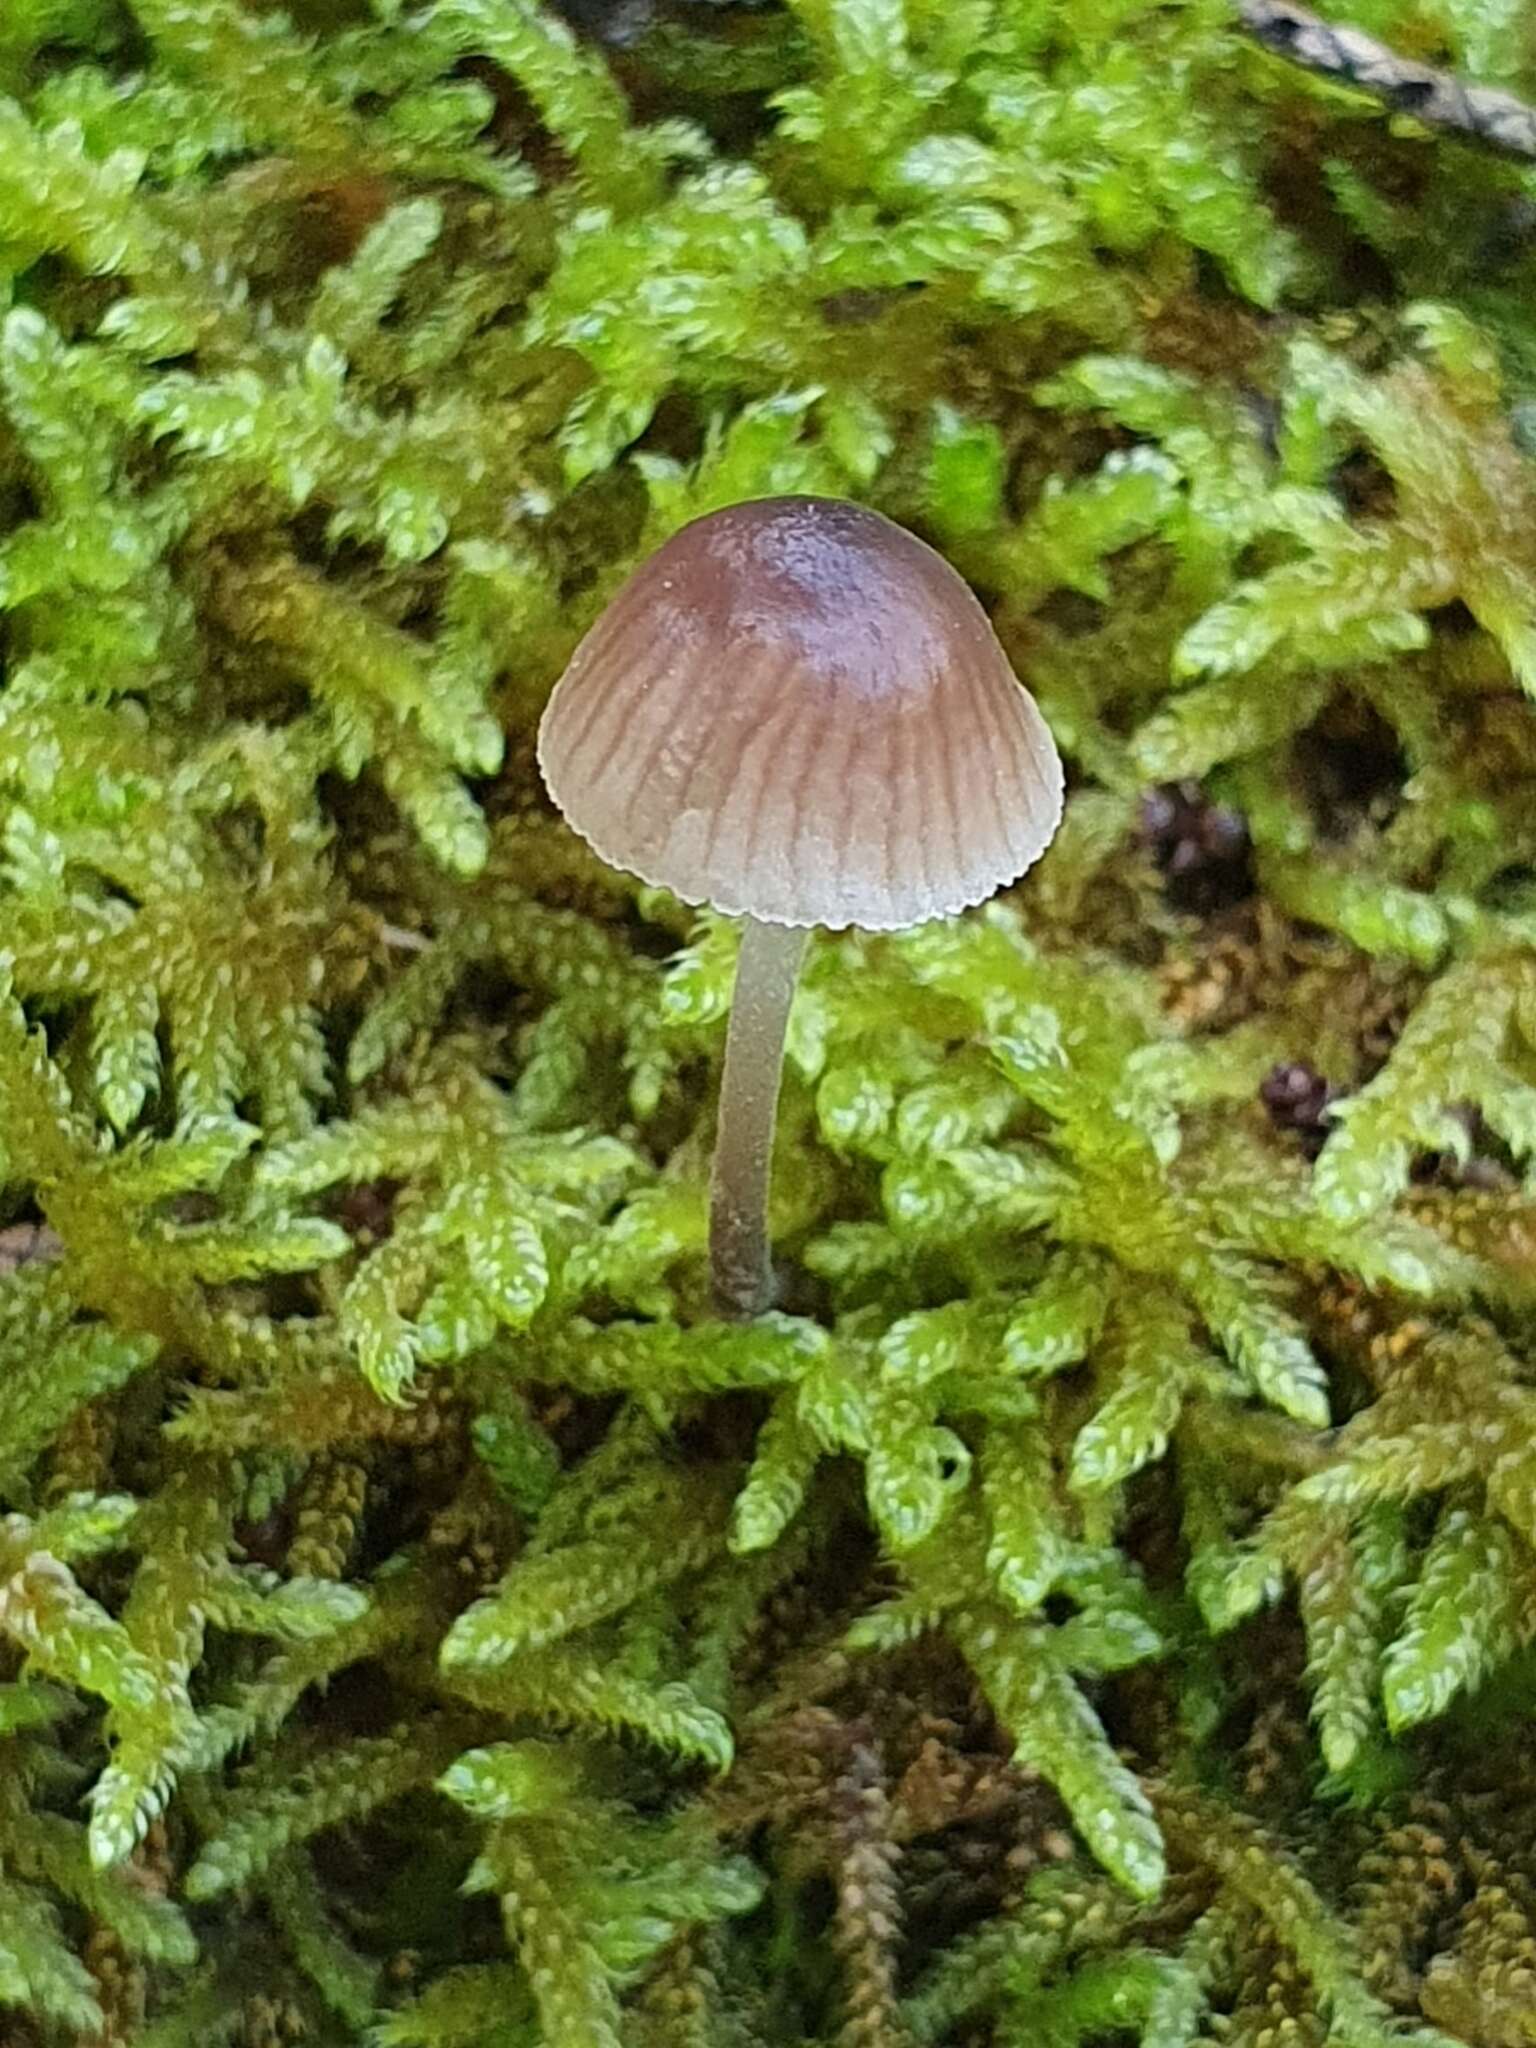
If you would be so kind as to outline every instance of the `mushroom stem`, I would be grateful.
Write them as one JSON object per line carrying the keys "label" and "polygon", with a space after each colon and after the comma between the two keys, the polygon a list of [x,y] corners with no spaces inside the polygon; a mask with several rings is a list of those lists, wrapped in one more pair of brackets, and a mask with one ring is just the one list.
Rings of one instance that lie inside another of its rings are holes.
{"label": "mushroom stem", "polygon": [[717,1310],[730,1320],[749,1320],[771,1306],[774,1292],[768,1230],[768,1209],[772,1153],[788,1017],[808,935],[806,928],[763,922],[750,917],[745,921],[728,1032],[711,1185],[710,1244],[712,1289]]}

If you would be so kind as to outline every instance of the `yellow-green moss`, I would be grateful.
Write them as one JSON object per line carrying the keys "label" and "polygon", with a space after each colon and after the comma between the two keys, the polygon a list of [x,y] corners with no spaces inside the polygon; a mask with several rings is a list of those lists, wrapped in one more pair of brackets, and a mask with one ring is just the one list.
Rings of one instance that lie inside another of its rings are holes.
{"label": "yellow-green moss", "polygon": [[[380,2048],[905,2048],[914,2043],[1383,2043],[1409,2027],[1489,2048],[1536,2040],[1536,1785],[1520,1741],[1536,1687],[1536,1429],[1528,1175],[1536,1144],[1536,509],[1529,171],[1418,131],[1260,51],[1222,0],[793,0],[781,11],[674,0],[607,47],[532,0],[314,0],[290,19],[253,0],[7,0],[0,46],[0,2037],[22,2043],[376,2042]],[[706,1315],[703,1192],[735,934],[599,867],[543,806],[531,733],[562,659],[634,560],[697,512],[786,490],[864,497],[930,537],[979,588],[1072,765],[1065,827],[1024,888],[953,926],[817,942],[795,1008],[776,1193],[785,1310],[743,1330]],[[1536,82],[1521,5],[1360,3],[1359,25],[1507,90]]]}

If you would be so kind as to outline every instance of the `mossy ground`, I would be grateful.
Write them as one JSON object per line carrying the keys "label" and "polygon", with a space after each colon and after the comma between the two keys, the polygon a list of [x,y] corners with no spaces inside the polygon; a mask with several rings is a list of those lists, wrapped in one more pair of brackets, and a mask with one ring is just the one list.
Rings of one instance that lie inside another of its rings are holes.
{"label": "mossy ground", "polygon": [[[1536,2042],[1536,1205],[1536,547],[1534,174],[1278,64],[1219,0],[790,0],[786,6],[543,9],[531,1],[4,0],[0,18],[0,1802],[0,2038],[8,2047],[375,2042],[379,2048],[964,2048]],[[735,933],[597,865],[544,804],[531,753],[537,714],[572,645],[634,561],[696,512],[783,490],[860,497],[923,533],[974,582],[1069,760],[1066,823],[1041,867],[987,912],[902,937],[818,941],[796,1006],[775,1196],[785,1309],[748,1330],[707,1315],[703,1198]],[[1536,32],[1524,0],[1354,0],[1349,18],[1403,51],[1514,92],[1536,88]]]}

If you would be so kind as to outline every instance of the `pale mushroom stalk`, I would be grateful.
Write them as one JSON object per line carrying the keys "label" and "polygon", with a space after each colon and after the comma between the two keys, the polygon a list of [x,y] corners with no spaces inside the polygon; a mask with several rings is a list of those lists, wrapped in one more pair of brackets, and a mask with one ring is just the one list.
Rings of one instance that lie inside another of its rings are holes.
{"label": "pale mushroom stalk", "polygon": [[749,918],[745,920],[728,1031],[711,1179],[710,1250],[712,1292],[717,1311],[731,1320],[749,1320],[771,1306],[774,1294],[768,1218],[771,1165],[788,1019],[809,930]]}

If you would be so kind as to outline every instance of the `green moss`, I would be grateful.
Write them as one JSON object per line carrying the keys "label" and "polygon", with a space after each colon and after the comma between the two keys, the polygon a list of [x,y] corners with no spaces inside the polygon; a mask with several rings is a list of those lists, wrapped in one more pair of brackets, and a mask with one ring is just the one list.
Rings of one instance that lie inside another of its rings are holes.
{"label": "green moss", "polygon": [[[675,5],[620,51],[582,40],[534,0],[309,5],[292,20],[243,0],[18,0],[0,41],[0,1508],[0,2034],[19,2043],[376,2042],[382,2048],[904,2048],[911,2043],[1378,2044],[1402,2035],[1528,2048],[1536,2002],[1536,1783],[1521,1741],[1536,1690],[1536,1240],[1525,1183],[1536,1148],[1536,485],[1527,452],[1536,367],[1526,171],[1418,131],[1261,53],[1214,0],[795,0],[782,12]],[[1073,771],[1063,832],[1024,887],[951,926],[815,943],[794,1014],[775,1198],[785,1309],[744,1330],[707,1316],[703,1198],[735,933],[601,868],[542,802],[532,730],[565,655],[635,560],[700,511],[786,490],[863,497],[940,544],[983,594]],[[1359,25],[1510,89],[1536,83],[1520,7],[1361,5]]]}

